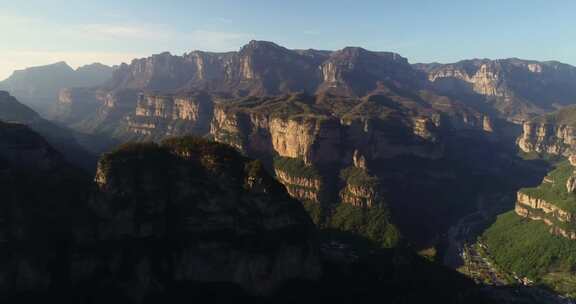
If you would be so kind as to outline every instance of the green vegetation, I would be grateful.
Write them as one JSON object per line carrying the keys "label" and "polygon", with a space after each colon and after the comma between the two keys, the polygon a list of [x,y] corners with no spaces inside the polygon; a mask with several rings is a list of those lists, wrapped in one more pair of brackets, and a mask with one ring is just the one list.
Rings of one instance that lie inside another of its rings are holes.
{"label": "green vegetation", "polygon": [[[216,172],[225,173],[229,175],[237,175],[244,171],[243,163],[243,159],[234,148],[227,145],[207,140],[199,137],[188,136],[186,137],[170,138],[165,140],[160,144],[152,142],[132,142],[121,145],[113,151],[102,156],[100,163],[103,170],[108,170],[113,167],[113,163],[122,163],[115,168],[122,168],[122,170],[129,170],[135,174],[144,170],[148,172],[155,172],[159,174],[169,174],[166,170],[166,165],[178,160],[174,155],[188,156],[199,161],[203,168]],[[115,171],[110,173],[115,176]]]}
{"label": "green vegetation", "polygon": [[239,133],[231,132],[227,130],[223,129],[219,129],[218,132],[216,136],[219,140],[224,142],[230,145],[242,147],[244,142],[240,134]]}
{"label": "green vegetation", "polygon": [[363,169],[352,166],[341,171],[340,174],[341,179],[345,181],[349,184],[352,185],[367,187],[378,187],[378,178],[371,176]]}
{"label": "green vegetation", "polygon": [[555,170],[551,171],[547,177],[553,181],[550,184],[545,182],[534,188],[526,188],[520,189],[520,192],[524,193],[532,197],[542,199],[557,206],[562,209],[569,212],[576,212],[576,195],[572,193],[568,193],[566,190],[566,182],[569,177],[573,175],[574,169],[567,160],[558,164]]}
{"label": "green vegetation", "polygon": [[576,268],[576,242],[549,233],[548,228],[543,222],[521,218],[511,211],[499,216],[496,222],[488,229],[484,233],[481,239],[488,247],[490,254],[498,265],[521,276],[526,276],[534,280],[538,280],[550,273],[570,273]]}
{"label": "green vegetation", "polygon": [[558,111],[549,114],[543,115],[534,119],[533,122],[550,124],[565,125],[576,126],[576,106],[567,106]]}
{"label": "green vegetation", "polygon": [[396,246],[401,238],[398,230],[390,221],[388,210],[382,207],[362,208],[353,206],[349,204],[340,204],[337,207],[330,221],[330,227],[335,229],[356,234],[366,238],[371,241],[377,246],[385,248],[391,248]]}
{"label": "green vegetation", "polygon": [[550,286],[555,291],[567,296],[571,298],[576,298],[576,274],[572,273],[560,272],[554,272],[545,275],[542,279],[542,281],[546,286]]}
{"label": "green vegetation", "polygon": [[534,151],[528,152],[519,151],[518,156],[524,160],[541,160],[551,164],[552,165],[556,165],[560,163],[566,159],[563,156],[544,153],[539,153]]}
{"label": "green vegetation", "polygon": [[285,119],[306,118],[313,118],[322,120],[328,118],[328,112],[318,107],[315,103],[315,97],[302,94],[295,94],[291,95],[274,97],[250,97],[226,103],[222,105],[225,109],[235,111],[256,113]]}
{"label": "green vegetation", "polygon": [[311,166],[307,166],[302,159],[296,158],[292,158],[276,156],[273,161],[274,168],[278,169],[290,175],[295,177],[312,178],[316,179],[320,178],[320,174],[318,172],[315,168]]}
{"label": "green vegetation", "polygon": [[303,204],[304,207],[307,212],[316,226],[320,228],[324,227],[323,226],[324,218],[324,212],[323,212],[321,204],[317,202],[308,201],[304,201]]}

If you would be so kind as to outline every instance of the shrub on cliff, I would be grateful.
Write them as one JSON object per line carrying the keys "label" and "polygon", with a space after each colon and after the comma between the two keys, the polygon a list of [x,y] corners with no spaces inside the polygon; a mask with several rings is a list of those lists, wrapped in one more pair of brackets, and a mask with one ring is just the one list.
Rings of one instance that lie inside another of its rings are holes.
{"label": "shrub on cliff", "polygon": [[355,233],[368,239],[378,246],[386,248],[396,247],[400,239],[400,235],[398,229],[390,221],[388,210],[381,206],[369,208],[362,208],[353,206],[349,204],[341,204],[337,206],[329,224],[331,228],[347,232]]}
{"label": "shrub on cliff", "polygon": [[278,156],[273,158],[274,168],[283,171],[288,174],[295,177],[310,178],[320,178],[320,174],[318,172],[315,168],[311,166],[307,166],[302,159],[294,158],[282,157]]}

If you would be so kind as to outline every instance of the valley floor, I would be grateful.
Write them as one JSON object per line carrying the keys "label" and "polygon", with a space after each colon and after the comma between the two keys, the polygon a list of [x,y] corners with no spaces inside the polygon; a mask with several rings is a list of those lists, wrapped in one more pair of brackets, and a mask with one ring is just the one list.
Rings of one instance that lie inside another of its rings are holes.
{"label": "valley floor", "polygon": [[573,274],[561,273],[551,273],[542,278],[542,283],[548,286],[553,286],[554,291],[539,286],[535,286],[533,281],[525,277],[520,277],[514,273],[507,271],[496,263],[490,253],[488,246],[479,237],[482,233],[494,220],[497,215],[503,213],[507,201],[515,199],[509,195],[501,194],[494,194],[487,197],[478,197],[476,201],[477,211],[464,217],[450,229],[447,235],[447,246],[442,262],[449,267],[456,270],[472,279],[477,283],[499,288],[514,288],[516,293],[521,293],[526,297],[547,303],[575,303],[570,292],[576,289],[576,278]]}

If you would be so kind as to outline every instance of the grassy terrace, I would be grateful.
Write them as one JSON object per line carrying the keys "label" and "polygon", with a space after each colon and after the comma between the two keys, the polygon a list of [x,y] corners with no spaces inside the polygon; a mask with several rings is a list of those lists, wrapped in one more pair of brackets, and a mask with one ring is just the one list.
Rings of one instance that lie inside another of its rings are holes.
{"label": "grassy terrace", "polygon": [[542,199],[557,206],[558,207],[568,212],[576,212],[576,195],[572,193],[568,193],[566,190],[566,181],[573,173],[574,169],[567,160],[558,164],[556,168],[547,175],[555,182],[551,183],[542,183],[537,187],[520,189],[520,192],[524,193],[532,197]]}
{"label": "grassy terrace", "polygon": [[546,218],[552,222],[554,226],[570,231],[575,231],[576,229],[576,224],[571,222],[563,222],[559,220],[555,217],[545,213],[545,212],[539,209],[535,209],[525,205],[522,205],[522,207],[528,210],[532,216],[538,216],[542,218]]}
{"label": "grassy terrace", "polygon": [[272,97],[249,97],[223,104],[222,105],[227,109],[243,112],[250,112],[262,114],[285,119],[308,118],[327,119],[329,114],[326,110],[322,109],[315,104],[314,97],[301,94],[294,94],[296,95]]}
{"label": "grassy terrace", "polygon": [[316,179],[320,179],[320,175],[314,167],[305,165],[303,159],[275,156],[273,162],[275,168],[285,172],[291,176],[296,177]]}

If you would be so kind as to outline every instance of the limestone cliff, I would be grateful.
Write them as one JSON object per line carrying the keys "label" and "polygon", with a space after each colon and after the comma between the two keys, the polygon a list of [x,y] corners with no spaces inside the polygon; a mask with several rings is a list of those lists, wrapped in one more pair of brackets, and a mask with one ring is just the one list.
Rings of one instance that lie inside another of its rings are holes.
{"label": "limestone cliff", "polygon": [[575,121],[576,107],[570,106],[553,113],[534,118],[523,123],[523,131],[517,142],[521,150],[525,152],[529,152],[546,153],[556,155],[563,155],[567,156],[573,154],[576,142],[576,134]]}
{"label": "limestone cliff", "polygon": [[209,129],[210,120],[212,116],[213,107],[211,97],[205,94],[199,93],[193,94],[174,96],[167,95],[163,96],[146,94],[141,94],[138,99],[135,112],[126,117],[126,124],[127,132],[149,139],[160,139],[172,136],[191,134],[206,134]]}
{"label": "limestone cliff", "polygon": [[[82,91],[62,90],[60,105],[54,115],[62,122],[85,131],[95,132],[102,131],[118,136],[144,138],[151,134],[173,134],[168,129],[170,125],[141,118],[148,115],[142,104],[137,102],[138,94],[145,94],[146,99],[165,96],[178,96],[206,92],[215,100],[230,102],[248,96],[278,96],[303,92],[323,96],[334,95],[339,96],[341,100],[330,105],[334,112],[350,111],[362,101],[372,95],[385,96],[384,105],[398,104],[412,112],[403,115],[422,116],[421,112],[440,111],[452,116],[463,116],[461,112],[471,111],[459,102],[434,94],[427,86],[425,74],[408,63],[407,59],[395,53],[370,51],[355,47],[349,47],[335,52],[310,50],[290,50],[270,42],[260,41],[251,41],[237,52],[215,53],[196,51],[180,56],[164,53],[134,60],[129,64],[123,64],[116,69],[111,80],[98,88]],[[90,107],[95,104],[101,104],[96,112]],[[81,117],[86,113],[91,113],[88,117]],[[346,101],[353,97],[352,104]]]}
{"label": "limestone cliff", "polygon": [[278,168],[275,168],[275,174],[281,184],[282,183],[286,188],[288,193],[293,197],[301,201],[309,201],[319,203],[322,186],[322,181],[318,178],[311,178],[289,175],[291,174]]}
{"label": "limestone cliff", "polygon": [[538,114],[554,110],[559,106],[563,106],[573,103],[576,97],[576,68],[557,62],[539,62],[512,58],[512,59],[495,60],[481,59],[467,60],[451,64],[433,64],[416,66],[427,72],[429,80],[436,89],[452,96],[468,96],[467,99],[475,100],[469,96],[474,94],[485,97],[483,102],[499,112],[508,119],[518,122],[527,118],[532,114]]}
{"label": "limestone cliff", "polygon": [[375,95],[363,99],[347,101],[347,107],[334,105],[344,101],[340,97],[332,95],[321,95],[293,94],[279,97],[251,97],[225,102],[216,102],[210,133],[214,140],[232,145],[247,155],[264,159],[283,159],[274,162],[273,169],[279,179],[294,197],[306,201],[335,203],[340,200],[353,204],[371,206],[378,200],[380,190],[363,189],[361,184],[351,185],[343,184],[336,178],[340,172],[354,163],[368,171],[370,164],[377,167],[382,160],[405,156],[414,156],[430,160],[442,158],[444,140],[451,134],[466,130],[491,132],[490,119],[480,113],[458,108],[440,108],[439,103],[448,101],[427,96],[432,106],[439,109],[416,114],[407,112],[410,104],[394,103],[393,96]]}
{"label": "limestone cliff", "polygon": [[574,183],[576,176],[576,172],[570,162],[565,162],[549,174],[543,179],[542,184],[535,188],[529,188],[520,190],[517,194],[517,199],[515,209],[516,214],[520,216],[535,220],[541,221],[550,227],[550,232],[571,239],[576,239],[576,218],[574,214],[576,210],[576,197],[574,193]]}

